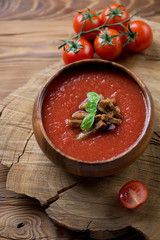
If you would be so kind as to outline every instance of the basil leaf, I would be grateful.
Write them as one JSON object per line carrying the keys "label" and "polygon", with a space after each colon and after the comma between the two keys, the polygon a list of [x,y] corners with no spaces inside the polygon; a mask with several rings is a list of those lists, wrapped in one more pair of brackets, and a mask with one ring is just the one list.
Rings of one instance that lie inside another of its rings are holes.
{"label": "basil leaf", "polygon": [[85,110],[89,113],[93,112],[96,113],[97,111],[97,104],[94,102],[88,102],[85,107]]}
{"label": "basil leaf", "polygon": [[83,120],[80,127],[82,130],[86,130],[90,128],[93,124],[94,122],[94,118],[97,112],[97,105],[100,99],[100,97],[97,93],[93,92],[89,92],[87,95],[88,99],[88,101],[85,107],[85,109],[88,113]]}
{"label": "basil leaf", "polygon": [[80,127],[83,131],[84,130],[88,129],[93,125],[94,121],[94,118],[95,114],[96,113],[92,112],[88,114],[87,114],[83,120]]}
{"label": "basil leaf", "polygon": [[100,97],[97,93],[93,92],[90,92],[87,94],[88,98],[88,102],[94,102],[95,104],[99,104],[98,103],[100,99]]}

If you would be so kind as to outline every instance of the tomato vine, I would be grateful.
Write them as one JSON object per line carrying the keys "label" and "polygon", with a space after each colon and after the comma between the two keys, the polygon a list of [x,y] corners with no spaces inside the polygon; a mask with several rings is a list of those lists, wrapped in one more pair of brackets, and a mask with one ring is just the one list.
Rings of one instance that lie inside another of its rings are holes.
{"label": "tomato vine", "polygon": [[[94,50],[102,59],[112,60],[118,57],[122,52],[123,48],[127,45],[128,49],[133,51],[138,52],[142,51],[149,47],[152,41],[152,31],[148,24],[144,22],[139,20],[135,28],[132,23],[135,22],[131,20],[140,10],[137,11],[130,16],[126,8],[121,5],[115,4],[109,5],[107,2],[107,7],[102,11],[104,12],[97,13],[89,9],[81,11],[77,13],[73,20],[73,28],[77,34],[72,37],[68,40],[62,40],[62,44],[58,45],[58,49],[63,48],[63,59],[66,64],[76,61],[84,59],[89,59],[93,57]],[[143,25],[147,29],[146,32],[143,29]],[[85,39],[85,41],[82,45],[82,39]],[[101,17],[98,16],[101,15]]]}
{"label": "tomato vine", "polygon": [[[138,10],[126,20],[123,21],[119,23],[108,24],[106,23],[110,20],[108,18],[105,23],[100,26],[93,29],[87,31],[83,31],[83,29],[87,19],[92,19],[93,14],[88,15],[88,14],[83,18],[84,22],[81,30],[80,33],[79,33],[71,38],[72,39],[66,40],[67,41],[62,40],[63,42],[62,44],[58,46],[58,50],[59,49],[63,47],[68,44],[70,47],[72,43],[73,44],[73,48],[68,49],[71,50],[75,52],[75,47],[76,43],[73,41],[75,38],[77,43],[81,36],[83,36],[85,34],[97,31],[101,31],[101,29],[108,27],[113,27],[119,25],[123,27],[127,30],[127,33],[123,33],[122,30],[120,34],[123,35],[131,36],[131,34],[133,34],[132,41],[136,33],[132,33],[130,29],[127,29],[124,25],[124,23],[128,22],[141,10]],[[96,16],[102,13],[97,13],[99,14],[93,15]],[[76,48],[76,52],[78,48],[78,46],[77,45]],[[112,15],[108,17],[111,18]],[[87,10],[90,12],[90,9]],[[83,13],[81,12],[80,12],[78,13]],[[128,42],[130,40],[129,38]],[[67,49],[66,51],[68,51]],[[89,17],[86,17],[87,16]]]}

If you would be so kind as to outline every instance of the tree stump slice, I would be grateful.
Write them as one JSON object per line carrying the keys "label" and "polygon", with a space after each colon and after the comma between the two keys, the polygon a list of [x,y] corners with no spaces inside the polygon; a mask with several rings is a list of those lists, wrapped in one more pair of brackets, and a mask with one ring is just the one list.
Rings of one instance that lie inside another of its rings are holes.
{"label": "tree stump slice", "polygon": [[0,238],[1,240],[5,239],[10,240],[17,239],[31,240],[35,239],[36,240],[40,239],[47,240],[59,239],[66,240],[74,240],[78,237],[85,240],[85,235],[87,234],[81,233],[75,233],[63,228],[60,228],[54,224],[52,220],[48,217],[44,210],[40,205],[38,200],[30,198],[24,195],[18,194],[14,192],[8,191],[6,189],[6,180],[8,172],[8,168],[1,164],[0,165],[0,200],[1,204],[0,211]]}
{"label": "tree stump slice", "polygon": [[[141,231],[150,239],[159,240],[160,234],[160,169],[160,108],[159,104],[160,98],[159,67],[160,51],[160,25],[149,21],[149,23],[153,29],[154,39],[152,46],[144,52],[140,54],[131,53],[126,51],[117,61],[127,67],[139,76],[147,85],[153,97],[155,103],[156,113],[156,120],[155,131],[148,147],[144,154],[133,164],[124,170],[112,176],[97,179],[80,177],[75,176],[68,173],[48,160],[41,151],[34,137],[32,126],[32,111],[34,100],[38,91],[44,82],[62,66],[62,61],[60,61],[37,74],[24,86],[13,92],[1,103],[0,108],[1,113],[0,122],[1,127],[0,144],[0,156],[2,160],[2,164],[10,168],[7,178],[6,186],[8,190],[23,194],[38,199],[48,215],[52,219],[61,226],[64,226],[71,230],[82,231],[89,231],[94,238],[98,232],[98,239],[109,239],[127,234],[130,228],[130,226]],[[120,205],[118,198],[118,192],[122,185],[133,179],[141,181],[145,184],[148,190],[149,194],[147,202],[139,208],[134,210],[129,210]]]}

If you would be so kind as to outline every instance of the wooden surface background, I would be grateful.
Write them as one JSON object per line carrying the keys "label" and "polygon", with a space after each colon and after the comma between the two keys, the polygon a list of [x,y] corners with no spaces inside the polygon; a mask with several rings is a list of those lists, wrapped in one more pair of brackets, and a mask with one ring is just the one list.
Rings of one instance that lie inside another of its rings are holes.
{"label": "wooden surface background", "polygon": [[[62,1],[52,0],[0,0],[0,71],[1,75],[0,80],[0,101],[11,92],[28,81],[31,76],[41,70],[50,65],[55,63],[61,59],[61,51],[56,49],[61,39],[66,39],[72,31],[72,19],[76,11],[80,10],[87,7],[97,10],[104,8],[105,4],[105,0],[87,0],[83,1],[75,0]],[[8,169],[0,164],[0,239],[90,239],[82,233],[73,233],[58,227],[50,220],[36,200],[12,192],[6,191],[5,187]],[[116,0],[115,2],[124,4],[131,13],[135,12],[138,9],[142,9],[138,16],[160,23],[159,6],[159,0],[140,0],[120,1]],[[122,236],[121,239],[130,239],[126,236]],[[57,27],[53,32],[53,25]],[[135,237],[131,239],[137,239]]]}

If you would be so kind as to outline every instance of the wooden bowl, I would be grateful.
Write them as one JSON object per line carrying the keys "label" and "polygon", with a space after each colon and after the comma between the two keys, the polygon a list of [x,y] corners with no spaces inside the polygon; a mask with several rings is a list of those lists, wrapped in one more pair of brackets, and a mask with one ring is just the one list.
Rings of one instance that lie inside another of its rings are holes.
{"label": "wooden bowl", "polygon": [[[128,166],[136,160],[144,151],[149,143],[153,133],[155,117],[154,107],[151,95],[149,91],[143,82],[133,73],[128,69],[117,63],[108,61],[94,59],[92,60],[85,60],[76,62],[72,64],[66,66],[60,70],[53,76],[47,81],[38,94],[34,104],[33,113],[33,127],[35,136],[40,147],[46,156],[52,161],[56,164],[62,167],[67,171],[73,174],[81,176],[94,177],[101,177],[111,175],[123,169]],[[143,94],[146,101],[147,117],[144,128],[140,137],[135,144],[132,145],[128,150],[114,158],[107,160],[100,161],[96,162],[86,162],[76,159],[65,154],[52,144],[45,131],[43,126],[42,117],[42,106],[45,95],[52,82],[56,80],[56,78],[60,76],[69,70],[71,71],[74,69],[80,69],[83,71],[84,66],[97,67],[102,66],[111,67],[123,72],[125,74],[129,75],[139,86]]]}

